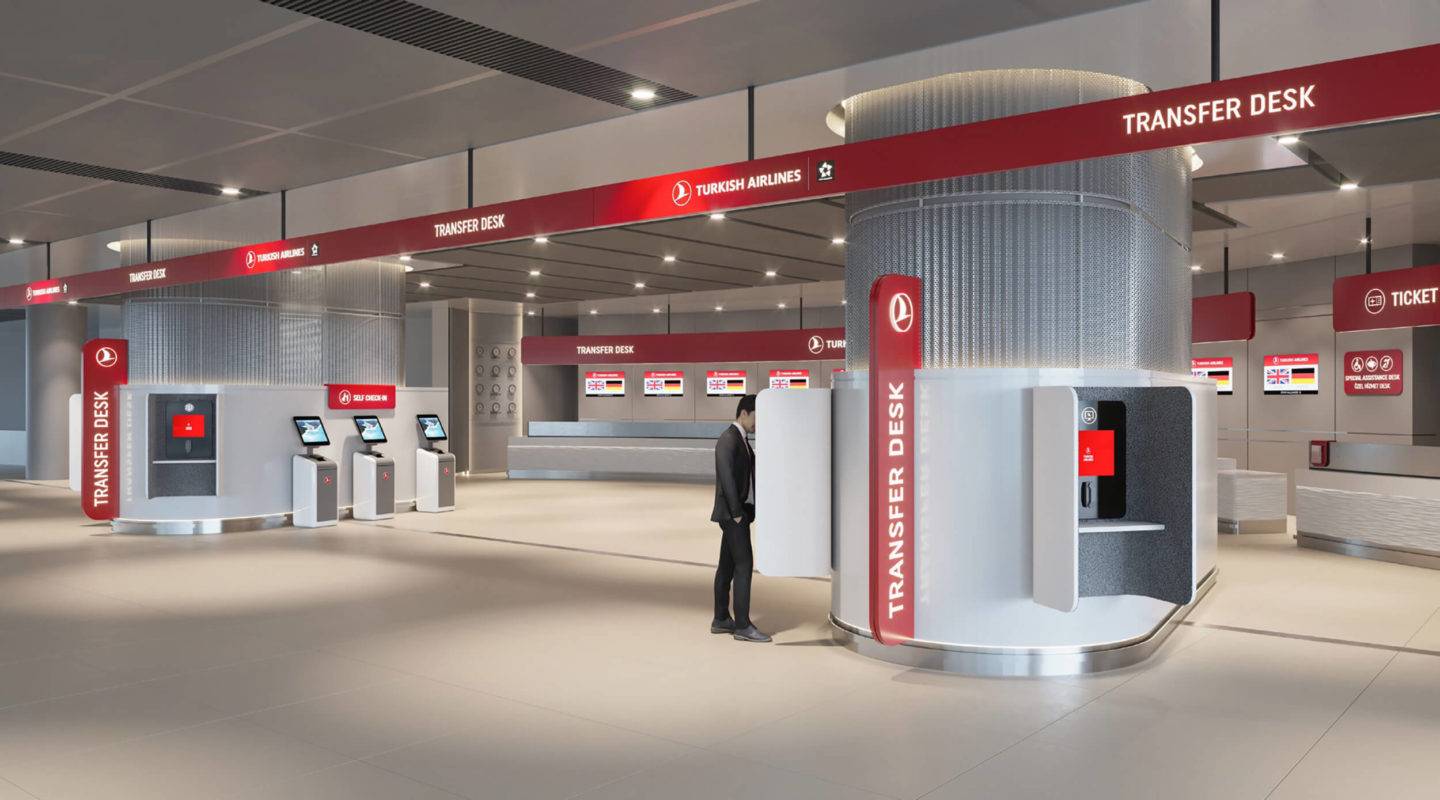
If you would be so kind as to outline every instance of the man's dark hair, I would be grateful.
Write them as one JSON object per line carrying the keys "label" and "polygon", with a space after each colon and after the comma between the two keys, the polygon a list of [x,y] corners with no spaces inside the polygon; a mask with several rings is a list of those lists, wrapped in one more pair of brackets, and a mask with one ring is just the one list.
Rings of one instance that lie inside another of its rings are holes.
{"label": "man's dark hair", "polygon": [[741,414],[745,412],[754,413],[756,408],[756,394],[747,394],[740,398],[736,408],[735,417],[738,419]]}

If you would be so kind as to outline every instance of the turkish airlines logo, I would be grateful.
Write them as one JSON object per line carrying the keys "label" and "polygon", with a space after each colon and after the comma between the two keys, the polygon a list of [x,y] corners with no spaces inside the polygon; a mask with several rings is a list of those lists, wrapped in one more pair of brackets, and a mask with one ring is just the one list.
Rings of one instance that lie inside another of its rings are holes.
{"label": "turkish airlines logo", "polygon": [[26,301],[28,302],[32,300],[34,295],[34,292],[32,287],[27,286],[25,290]]}
{"label": "turkish airlines logo", "polygon": [[247,251],[246,258],[246,269],[253,269],[256,262],[256,257],[254,251]]}
{"label": "turkish airlines logo", "polygon": [[808,350],[813,354],[819,355],[825,350],[825,341],[821,336],[813,335],[809,338],[808,345]]}
{"label": "turkish airlines logo", "polygon": [[95,356],[95,361],[98,366],[102,368],[110,368],[117,364],[119,359],[118,354],[113,347],[105,346],[97,349]]}
{"label": "turkish airlines logo", "polygon": [[347,390],[341,390],[338,395],[338,402],[342,405],[349,405],[352,401],[352,394],[350,390],[346,389]]}
{"label": "turkish airlines logo", "polygon": [[893,330],[898,333],[907,333],[912,327],[914,320],[914,310],[913,301],[907,293],[899,292],[892,297],[889,306],[889,319]]}
{"label": "turkish airlines logo", "polygon": [[677,181],[672,188],[672,202],[677,206],[684,206],[688,204],[693,196],[693,188],[690,182],[682,179]]}
{"label": "turkish airlines logo", "polygon": [[1373,315],[1378,315],[1386,308],[1386,295],[1381,289],[1375,288],[1367,292],[1364,299],[1364,303],[1366,311]]}

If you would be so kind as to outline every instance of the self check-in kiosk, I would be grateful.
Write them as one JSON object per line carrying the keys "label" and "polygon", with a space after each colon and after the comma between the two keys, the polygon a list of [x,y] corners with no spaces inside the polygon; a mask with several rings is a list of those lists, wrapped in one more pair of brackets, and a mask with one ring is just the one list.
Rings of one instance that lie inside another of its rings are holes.
{"label": "self check-in kiosk", "polygon": [[421,414],[416,416],[421,436],[429,446],[416,449],[416,510],[424,512],[440,512],[454,510],[456,456],[439,449],[439,443],[447,439],[446,432],[439,416],[434,414]]}
{"label": "self check-in kiosk", "polygon": [[374,449],[374,445],[386,443],[387,439],[379,418],[375,416],[355,416],[353,420],[364,446],[363,450],[355,452],[352,457],[352,517],[358,520],[376,520],[393,518],[395,508],[394,493],[395,461]]}
{"label": "self check-in kiosk", "polygon": [[338,472],[336,463],[314,452],[314,448],[330,445],[330,441],[322,420],[314,416],[298,416],[293,418],[300,440],[307,452],[292,457],[292,488],[293,524],[298,527],[319,527],[336,525],[338,517]]}

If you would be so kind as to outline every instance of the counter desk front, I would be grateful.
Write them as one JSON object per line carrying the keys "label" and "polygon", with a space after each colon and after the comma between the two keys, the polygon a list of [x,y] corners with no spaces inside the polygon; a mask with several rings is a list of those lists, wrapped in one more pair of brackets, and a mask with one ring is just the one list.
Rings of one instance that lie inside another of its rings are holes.
{"label": "counter desk front", "polygon": [[526,436],[510,438],[508,449],[508,477],[522,479],[677,481],[700,483],[714,480],[714,448],[716,439],[730,423],[721,421],[536,421],[529,424]]}
{"label": "counter desk front", "polygon": [[1313,444],[1312,467],[1296,471],[1296,536],[1298,546],[1411,565],[1440,568],[1440,447],[1329,442]]}
{"label": "counter desk front", "polygon": [[[331,444],[315,448],[316,453],[338,464],[338,505],[343,509],[352,506],[352,455],[365,449],[352,418],[357,411],[328,409],[325,387],[278,387],[199,384],[151,385],[132,384],[119,388],[119,513],[112,526],[116,532],[151,533],[205,533],[284,526],[292,509],[292,457],[303,452],[292,417],[320,416],[329,432]],[[428,446],[419,433],[416,414],[443,413],[448,407],[448,389],[398,387],[393,409],[359,411],[379,418],[389,441],[376,447],[394,460],[395,504],[401,510],[414,504],[416,489],[416,452]],[[177,417],[203,429],[182,439],[172,428]]]}

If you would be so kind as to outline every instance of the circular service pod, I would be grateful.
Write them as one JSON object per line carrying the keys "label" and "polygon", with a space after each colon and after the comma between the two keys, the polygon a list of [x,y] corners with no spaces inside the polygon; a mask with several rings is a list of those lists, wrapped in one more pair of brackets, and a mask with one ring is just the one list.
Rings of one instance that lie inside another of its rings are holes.
{"label": "circular service pod", "polygon": [[479,365],[475,367],[475,372],[477,376],[483,376],[485,373],[485,369],[483,365]]}
{"label": "circular service pod", "polygon": [[517,352],[516,348],[512,346],[507,349],[507,357],[513,359],[517,356]]}
{"label": "circular service pod", "polygon": [[512,364],[508,369],[508,377],[514,378],[517,373],[517,368]]}
{"label": "circular service pod", "polygon": [[499,346],[491,347],[491,352],[490,354],[492,358],[499,358],[501,352]]}
{"label": "circular service pod", "polygon": [[477,414],[482,414],[486,411],[485,403],[481,402],[476,404],[475,410]]}
{"label": "circular service pod", "polygon": [[514,414],[517,409],[517,403],[511,402],[508,409],[509,413]]}
{"label": "circular service pod", "polygon": [[482,394],[486,391],[484,383],[477,383],[475,386],[475,390],[477,394]]}
{"label": "circular service pod", "polygon": [[515,384],[510,384],[507,388],[507,395],[514,397],[517,391],[517,388]]}
{"label": "circular service pod", "polygon": [[492,404],[491,409],[491,413],[496,414],[500,413],[501,408],[500,404],[497,402]]}
{"label": "circular service pod", "polygon": [[486,351],[486,346],[482,345],[478,345],[476,348],[476,356],[483,357]]}
{"label": "circular service pod", "polygon": [[491,385],[491,391],[492,395],[499,395],[501,391],[501,385],[498,383],[496,383]]}
{"label": "circular service pod", "polygon": [[501,369],[498,364],[491,367],[490,373],[492,377],[497,377],[501,374]]}

